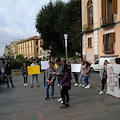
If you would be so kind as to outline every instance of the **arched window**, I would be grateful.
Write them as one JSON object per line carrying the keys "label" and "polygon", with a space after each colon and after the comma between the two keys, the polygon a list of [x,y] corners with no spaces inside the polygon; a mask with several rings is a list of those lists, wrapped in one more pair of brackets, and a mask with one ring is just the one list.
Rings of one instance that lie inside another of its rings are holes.
{"label": "arched window", "polygon": [[88,17],[88,27],[91,28],[93,27],[93,7],[92,0],[89,0],[87,4]]}

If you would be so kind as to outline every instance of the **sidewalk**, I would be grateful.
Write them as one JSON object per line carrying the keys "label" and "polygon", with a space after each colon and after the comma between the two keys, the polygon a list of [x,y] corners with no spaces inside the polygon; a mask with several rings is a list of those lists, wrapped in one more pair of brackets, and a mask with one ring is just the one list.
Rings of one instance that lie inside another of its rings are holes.
{"label": "sidewalk", "polygon": [[[72,88],[70,91],[70,107],[66,109],[61,109],[58,107],[62,104],[57,101],[59,97],[59,90],[57,85],[57,81],[56,80],[55,89],[55,100],[44,100],[46,91],[44,87],[43,86],[43,74],[42,72],[39,76],[40,88],[36,87],[35,83],[33,88],[30,88],[30,85],[25,87],[23,85],[23,79],[22,75],[14,76],[13,75],[13,80],[15,87],[16,88],[7,88],[7,84],[1,85],[0,86],[0,120],[120,120],[120,99],[115,98],[109,95],[98,95],[101,85],[100,81],[98,77],[98,73],[92,73],[90,79],[91,87],[89,90],[79,87],[74,87],[74,79],[72,79]],[[32,76],[29,76],[29,84],[31,79],[30,77]]]}

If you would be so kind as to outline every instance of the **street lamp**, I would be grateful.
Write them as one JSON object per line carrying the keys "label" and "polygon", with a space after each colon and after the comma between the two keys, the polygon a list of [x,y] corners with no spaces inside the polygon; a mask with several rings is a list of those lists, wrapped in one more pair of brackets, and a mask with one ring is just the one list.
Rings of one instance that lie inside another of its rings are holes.
{"label": "street lamp", "polygon": [[68,34],[64,34],[65,44],[66,57],[66,62],[68,58],[68,57],[67,44]]}

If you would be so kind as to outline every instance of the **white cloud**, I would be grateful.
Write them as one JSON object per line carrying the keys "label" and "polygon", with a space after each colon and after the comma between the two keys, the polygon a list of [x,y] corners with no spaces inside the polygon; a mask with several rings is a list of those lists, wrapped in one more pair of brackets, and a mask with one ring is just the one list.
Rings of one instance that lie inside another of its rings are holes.
{"label": "white cloud", "polygon": [[[38,33],[36,33],[35,22],[36,16],[39,11],[43,5],[48,4],[50,0],[1,0],[0,5],[0,38],[0,56],[3,55],[4,51],[4,46],[10,44],[10,42],[15,41],[19,39],[25,39],[32,36],[38,35]],[[64,2],[69,0],[63,0]],[[57,0],[52,0],[53,2]]]}

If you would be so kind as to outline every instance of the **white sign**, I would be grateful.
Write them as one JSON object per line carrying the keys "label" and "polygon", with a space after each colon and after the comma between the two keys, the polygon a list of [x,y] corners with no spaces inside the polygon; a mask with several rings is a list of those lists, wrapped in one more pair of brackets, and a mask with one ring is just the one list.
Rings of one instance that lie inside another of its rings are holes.
{"label": "white sign", "polygon": [[46,70],[49,66],[49,61],[41,61],[41,70]]}
{"label": "white sign", "polygon": [[81,64],[71,64],[71,72],[80,72],[81,66]]}
{"label": "white sign", "polygon": [[120,98],[120,65],[114,64],[109,64],[107,68],[107,94],[114,95],[112,96],[116,97]]}

